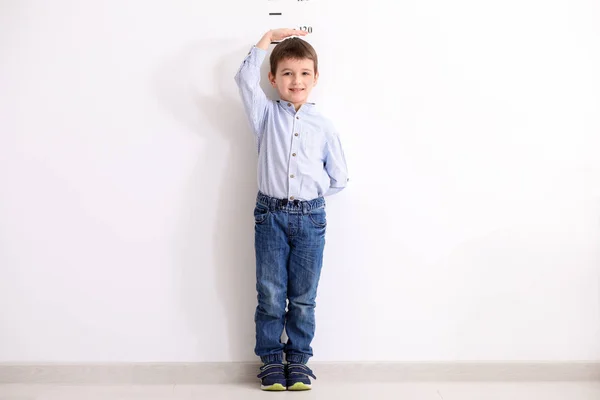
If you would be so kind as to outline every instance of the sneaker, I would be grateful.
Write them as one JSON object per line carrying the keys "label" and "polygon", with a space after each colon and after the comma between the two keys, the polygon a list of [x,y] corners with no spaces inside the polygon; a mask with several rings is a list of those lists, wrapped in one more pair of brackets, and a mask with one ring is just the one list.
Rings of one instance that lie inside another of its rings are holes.
{"label": "sneaker", "polygon": [[286,383],[285,368],[283,363],[277,362],[264,364],[260,369],[261,372],[256,376],[261,380],[261,389],[267,391],[286,391]]}
{"label": "sneaker", "polygon": [[291,363],[287,365],[286,377],[287,375],[287,389],[291,391],[296,391],[311,390],[311,381],[309,377],[316,378],[311,369],[304,364]]}

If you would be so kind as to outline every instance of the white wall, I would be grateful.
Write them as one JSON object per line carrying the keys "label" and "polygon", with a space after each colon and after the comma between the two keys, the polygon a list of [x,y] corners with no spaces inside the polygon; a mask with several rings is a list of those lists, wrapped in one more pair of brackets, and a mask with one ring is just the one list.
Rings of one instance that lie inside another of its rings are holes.
{"label": "white wall", "polygon": [[[190,1],[15,1],[0,2],[0,362],[253,361],[254,266],[252,210],[256,191],[256,155],[233,79],[242,58],[265,30],[279,26],[313,25],[311,40],[320,54],[321,81],[313,97],[341,130],[351,174],[349,189],[328,200],[328,242],[318,301],[314,360],[600,360],[600,77],[600,7],[597,2],[580,0],[546,2],[542,0],[365,2],[335,0],[206,2]],[[282,10],[283,17],[268,17],[267,12]]]}

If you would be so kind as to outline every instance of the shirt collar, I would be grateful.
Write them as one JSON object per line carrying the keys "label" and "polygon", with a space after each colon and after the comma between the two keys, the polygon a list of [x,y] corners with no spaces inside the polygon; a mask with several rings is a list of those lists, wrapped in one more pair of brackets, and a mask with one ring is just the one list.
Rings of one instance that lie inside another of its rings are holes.
{"label": "shirt collar", "polygon": [[293,104],[289,102],[282,100],[277,100],[277,102],[280,106],[282,108],[292,115],[294,116],[298,113],[307,114],[314,114],[316,111],[316,107],[315,103],[310,103],[308,102],[303,104],[297,112],[296,111]]}

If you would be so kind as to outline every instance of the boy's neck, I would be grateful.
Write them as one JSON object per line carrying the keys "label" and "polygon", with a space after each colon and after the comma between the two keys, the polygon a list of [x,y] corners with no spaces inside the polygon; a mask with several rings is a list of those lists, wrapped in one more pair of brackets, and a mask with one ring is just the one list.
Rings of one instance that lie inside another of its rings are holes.
{"label": "boy's neck", "polygon": [[294,107],[296,112],[298,112],[298,111],[303,105],[307,103],[308,102],[303,102],[305,103],[297,103],[299,104],[292,103]]}

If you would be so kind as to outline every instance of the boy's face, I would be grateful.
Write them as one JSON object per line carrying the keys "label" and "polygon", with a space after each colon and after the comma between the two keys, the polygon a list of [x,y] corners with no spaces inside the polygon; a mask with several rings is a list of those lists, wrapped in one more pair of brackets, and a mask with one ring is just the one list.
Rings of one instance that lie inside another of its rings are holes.
{"label": "boy's face", "polygon": [[318,79],[318,73],[315,74],[313,60],[307,59],[283,59],[278,64],[275,76],[269,71],[269,80],[273,87],[277,89],[282,100],[287,101],[294,104],[296,110],[303,104],[307,102],[308,97],[311,91],[316,84]]}

